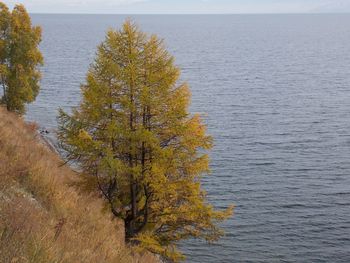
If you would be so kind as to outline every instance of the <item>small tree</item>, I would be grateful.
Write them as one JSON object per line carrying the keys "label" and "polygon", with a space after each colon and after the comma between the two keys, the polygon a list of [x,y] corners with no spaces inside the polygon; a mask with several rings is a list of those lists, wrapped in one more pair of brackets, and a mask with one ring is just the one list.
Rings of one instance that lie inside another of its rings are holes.
{"label": "small tree", "polygon": [[223,234],[217,223],[231,215],[231,207],[225,211],[215,211],[211,205],[207,203],[205,193],[200,186],[200,176],[208,171],[208,157],[203,151],[211,148],[212,140],[206,133],[206,129],[198,115],[190,116],[188,110],[190,93],[187,84],[177,85],[179,70],[174,64],[174,60],[165,49],[161,41],[155,36],[148,36],[138,30],[138,28],[128,20],[120,31],[109,31],[105,40],[98,48],[97,56],[87,75],[86,84],[82,86],[83,99],[79,108],[74,109],[71,115],[60,110],[59,119],[60,126],[58,135],[63,148],[67,153],[68,160],[79,162],[85,173],[91,176],[84,176],[86,185],[90,186],[96,184],[106,200],[113,214],[124,220],[127,240],[137,242],[139,246],[176,261],[184,257],[177,251],[175,245],[177,241],[191,237],[204,238],[209,241],[215,240]]}
{"label": "small tree", "polygon": [[11,14],[4,3],[0,2],[0,85],[2,86],[3,96],[1,99],[1,103],[6,105],[7,109],[21,114],[25,113],[25,103],[29,103],[34,101],[39,91],[39,81],[41,76],[37,67],[43,63],[43,59],[38,47],[41,40],[41,27],[32,27],[31,20],[26,10],[23,5],[16,5]]}

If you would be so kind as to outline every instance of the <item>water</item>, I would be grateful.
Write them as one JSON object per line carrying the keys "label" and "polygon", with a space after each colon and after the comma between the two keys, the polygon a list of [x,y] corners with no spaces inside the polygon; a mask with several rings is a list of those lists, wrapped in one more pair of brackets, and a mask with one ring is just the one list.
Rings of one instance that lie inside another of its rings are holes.
{"label": "water", "polygon": [[[222,225],[228,233],[219,243],[211,246],[199,241],[192,241],[181,245],[191,262],[350,262],[350,46],[350,15],[223,15],[219,16],[134,16],[135,20],[145,31],[155,33],[166,40],[167,48],[175,55],[177,64],[182,68],[182,78],[191,85],[193,96],[191,111],[205,113],[209,131],[215,138],[215,146],[212,152],[212,175],[204,178],[204,186],[208,192],[210,201],[218,208],[234,203],[236,207],[235,216]],[[79,85],[83,82],[86,71],[95,54],[95,46],[103,40],[106,29],[119,27],[126,16],[64,15],[33,15],[34,22],[43,26],[43,40],[41,48],[45,57],[43,72],[42,90],[36,102],[29,107],[27,119],[36,121],[42,126],[53,130],[56,126],[57,107],[69,108],[78,104],[80,99]]]}

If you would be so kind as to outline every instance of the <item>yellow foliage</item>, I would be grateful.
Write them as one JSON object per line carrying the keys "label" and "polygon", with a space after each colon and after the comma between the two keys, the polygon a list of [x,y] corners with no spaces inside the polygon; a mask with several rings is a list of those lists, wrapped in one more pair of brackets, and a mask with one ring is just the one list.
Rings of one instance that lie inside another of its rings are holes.
{"label": "yellow foliage", "polygon": [[64,150],[68,153],[68,161],[79,161],[85,173],[93,175],[98,188],[104,197],[114,215],[124,220],[127,240],[137,242],[139,247],[161,255],[174,261],[178,261],[183,258],[180,252],[176,250],[176,244],[179,240],[194,237],[214,241],[223,234],[218,224],[232,214],[232,209],[217,211],[207,202],[206,196],[199,183],[201,176],[209,171],[209,158],[205,151],[212,147],[212,138],[206,134],[206,128],[199,115],[191,116],[188,111],[190,100],[189,85],[178,83],[180,71],[174,64],[174,59],[166,50],[162,41],[155,36],[148,36],[140,31],[132,22],[127,21],[119,31],[108,31],[105,41],[98,47],[97,55],[87,74],[86,83],[82,85],[82,104],[70,115],[60,111],[60,129],[58,134]]}
{"label": "yellow foliage", "polygon": [[3,96],[0,101],[1,103],[6,105],[7,109],[21,114],[25,113],[25,104],[34,101],[39,91],[39,83],[41,75],[37,67],[43,64],[43,58],[38,48],[38,46],[41,41],[41,27],[32,27],[31,20],[26,10],[23,5],[16,5],[11,13],[5,4],[0,1],[0,83],[3,89]]}
{"label": "yellow foliage", "polygon": [[88,132],[82,129],[79,130],[78,138],[85,141],[91,141],[92,139],[92,138],[88,133]]}

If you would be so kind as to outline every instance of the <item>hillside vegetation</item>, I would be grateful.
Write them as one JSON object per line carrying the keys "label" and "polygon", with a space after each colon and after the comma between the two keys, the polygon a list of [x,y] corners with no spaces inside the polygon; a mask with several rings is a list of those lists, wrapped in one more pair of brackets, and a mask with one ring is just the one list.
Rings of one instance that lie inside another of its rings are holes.
{"label": "hillside vegetation", "polygon": [[62,166],[62,160],[42,143],[35,124],[27,124],[18,116],[0,107],[0,226],[0,262],[53,262],[122,262],[156,262],[155,258],[149,254],[140,256],[124,245],[124,227],[121,222],[111,218],[103,211],[103,202],[94,196],[87,196],[79,193],[75,186],[78,179],[77,174],[67,166]]}

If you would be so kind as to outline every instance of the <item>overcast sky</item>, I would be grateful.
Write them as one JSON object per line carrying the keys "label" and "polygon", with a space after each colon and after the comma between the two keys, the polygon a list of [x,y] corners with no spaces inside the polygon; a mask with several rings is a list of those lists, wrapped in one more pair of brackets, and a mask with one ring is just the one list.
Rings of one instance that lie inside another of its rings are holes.
{"label": "overcast sky", "polygon": [[230,13],[234,14],[239,13],[307,13],[330,12],[350,12],[350,0],[19,0],[2,0],[11,7],[16,3],[23,3],[31,13],[85,13],[134,14],[167,14],[171,13],[179,14],[218,13]]}

